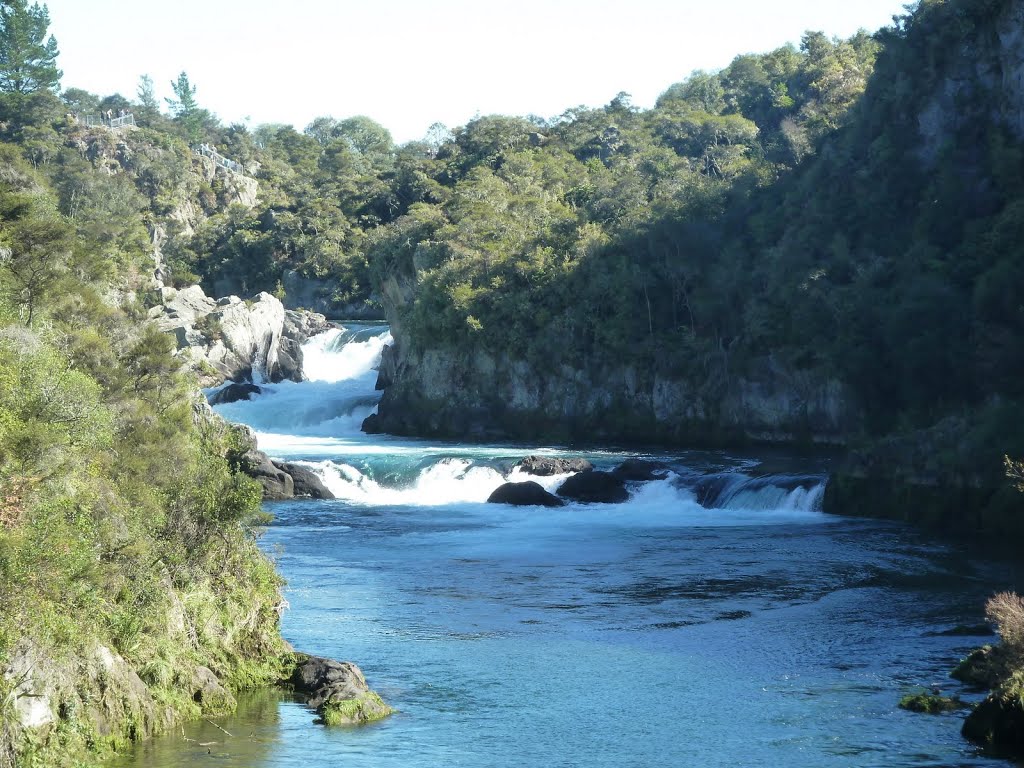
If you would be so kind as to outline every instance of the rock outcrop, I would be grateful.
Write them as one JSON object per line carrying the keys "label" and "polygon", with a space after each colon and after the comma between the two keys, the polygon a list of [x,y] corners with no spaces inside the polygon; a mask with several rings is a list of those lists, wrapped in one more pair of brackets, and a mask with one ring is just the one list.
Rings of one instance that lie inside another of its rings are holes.
{"label": "rock outcrop", "polygon": [[547,491],[539,484],[533,481],[511,482],[503,484],[493,491],[487,499],[487,503],[496,503],[520,506],[532,506],[555,507],[564,506],[565,502]]}
{"label": "rock outcrop", "polygon": [[340,662],[325,658],[298,654],[295,668],[289,682],[297,692],[306,696],[308,705],[316,710],[322,722],[327,725],[357,725],[383,719],[394,712],[375,692],[371,691],[360,668],[350,662]]}
{"label": "rock outcrop", "polygon": [[274,466],[291,477],[293,485],[293,495],[297,497],[309,497],[319,499],[335,499],[334,495],[314,472],[307,468],[294,463],[273,461]]}
{"label": "rock outcrop", "polygon": [[278,299],[264,291],[249,302],[233,296],[217,300],[207,297],[199,285],[179,289],[163,288],[162,293],[163,303],[150,310],[149,316],[161,330],[174,335],[182,355],[188,357],[198,372],[203,386],[214,386],[227,380],[279,382],[285,380],[302,381],[302,341],[331,326],[323,316],[311,313],[286,311]]}

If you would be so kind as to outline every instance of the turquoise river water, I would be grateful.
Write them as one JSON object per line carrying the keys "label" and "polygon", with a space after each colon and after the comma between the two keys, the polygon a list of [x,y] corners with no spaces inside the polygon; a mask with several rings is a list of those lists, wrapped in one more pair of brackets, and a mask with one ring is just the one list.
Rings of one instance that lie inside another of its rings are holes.
{"label": "turquoise river water", "polygon": [[[228,418],[252,425],[268,454],[308,463],[339,498],[333,501],[298,500],[268,505],[276,517],[261,541],[288,581],[283,633],[299,650],[358,662],[371,684],[399,713],[382,722],[361,728],[324,728],[301,702],[273,691],[246,696],[235,716],[188,725],[181,733],[147,742],[111,764],[120,768],[209,766],[259,768],[480,766],[484,767],[765,766],[1008,766],[981,753],[958,736],[963,714],[924,716],[897,709],[899,697],[927,686],[978,699],[947,677],[956,660],[990,638],[951,633],[958,625],[980,625],[986,596],[1021,583],[1018,568],[897,524],[829,516],[819,511],[827,467],[823,462],[691,452],[657,454],[672,470],[665,479],[632,486],[628,503],[543,509],[484,504],[487,494],[507,478],[524,478],[512,465],[528,453],[561,454],[549,447],[445,445],[360,435],[357,424],[375,406],[373,367],[388,336],[381,326],[354,326],[313,339],[305,347],[309,383],[272,385],[251,402],[217,407]],[[600,468],[612,468],[636,453],[583,451]],[[554,489],[564,477],[534,478]]]}

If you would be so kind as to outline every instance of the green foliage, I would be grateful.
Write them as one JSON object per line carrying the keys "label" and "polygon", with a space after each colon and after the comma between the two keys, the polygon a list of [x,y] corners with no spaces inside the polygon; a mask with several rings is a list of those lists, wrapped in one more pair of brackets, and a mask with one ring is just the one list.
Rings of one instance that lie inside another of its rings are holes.
{"label": "green foliage", "polygon": [[56,90],[62,75],[55,62],[58,54],[57,43],[53,36],[46,36],[50,21],[46,6],[35,3],[28,5],[27,0],[6,0],[0,10],[0,93],[23,97],[41,90]]}

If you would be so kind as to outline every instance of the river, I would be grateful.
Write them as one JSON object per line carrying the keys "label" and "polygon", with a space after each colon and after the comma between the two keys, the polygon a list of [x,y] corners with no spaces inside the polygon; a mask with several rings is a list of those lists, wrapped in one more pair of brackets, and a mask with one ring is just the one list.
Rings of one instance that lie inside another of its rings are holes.
{"label": "river", "polygon": [[[224,417],[253,426],[263,451],[309,464],[339,498],[333,501],[294,500],[267,505],[276,518],[261,540],[288,582],[282,632],[299,650],[358,662],[370,683],[399,713],[382,722],[359,728],[322,728],[300,702],[273,692],[244,696],[236,716],[186,726],[183,733],[142,743],[112,766],[146,768],[203,765],[269,768],[364,765],[376,768],[558,766],[947,766],[1008,765],[984,756],[958,736],[963,714],[925,716],[897,708],[901,696],[932,685],[977,700],[947,676],[958,659],[989,638],[951,633],[959,625],[979,625],[985,597],[1021,582],[1017,568],[896,523],[825,516],[820,508],[827,467],[821,460],[694,452],[656,452],[641,455],[669,466],[667,478],[634,485],[627,503],[542,508],[484,504],[487,495],[508,477],[524,479],[513,463],[528,454],[587,456],[599,468],[613,468],[636,453],[602,450],[564,452],[548,446],[460,445],[361,435],[358,424],[375,407],[374,367],[389,336],[383,326],[353,326],[312,339],[304,348],[308,382],[273,385],[252,401],[217,407]],[[554,489],[562,478],[534,478]]]}

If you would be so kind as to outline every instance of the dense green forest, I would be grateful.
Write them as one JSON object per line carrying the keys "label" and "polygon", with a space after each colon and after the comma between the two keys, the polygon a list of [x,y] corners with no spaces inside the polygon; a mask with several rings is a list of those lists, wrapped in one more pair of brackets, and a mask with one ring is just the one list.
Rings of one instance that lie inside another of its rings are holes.
{"label": "dense green forest", "polygon": [[[306,127],[224,125],[201,104],[201,88],[184,73],[173,83],[175,98],[161,106],[146,75],[131,98],[64,88],[45,7],[12,0],[0,6],[0,669],[28,663],[61,670],[73,681],[77,662],[107,648],[137,672],[159,706],[193,714],[208,704],[192,700],[195,670],[207,667],[232,690],[271,680],[281,646],[276,630],[277,576],[256,549],[252,528],[261,521],[258,486],[233,470],[246,438],[214,420],[173,354],[173,340],[143,323],[161,290],[154,254],[165,260],[159,277],[180,287],[200,280],[210,294],[274,292],[296,307],[311,296],[333,313],[383,314],[381,287],[399,275],[416,286],[408,304],[392,308],[401,345],[495,350],[539,367],[596,368],[624,360],[680,378],[723,381],[768,355],[791,369],[825,370],[848,385],[864,415],[850,440],[914,434],[921,451],[942,450],[946,469],[1000,473],[1003,453],[1024,453],[1021,405],[1024,370],[1024,154],[1019,125],[993,108],[994,84],[958,71],[964,59],[987,63],[1001,44],[991,25],[1009,3],[996,0],[925,0],[886,29],[840,41],[809,31],[796,46],[738,57],[721,72],[697,72],[666,89],[652,109],[638,110],[623,93],[602,108],[573,108],[554,118],[482,116],[452,130],[437,124],[423,140],[396,146],[387,130],[368,117],[320,118]],[[0,765],[31,765],[90,746],[98,750],[166,726],[174,716],[125,700],[105,707],[124,717],[105,731],[89,698],[63,692],[69,708],[44,744],[26,741],[5,716],[0,734]],[[240,165],[241,171],[203,173],[203,144]],[[0,713],[15,705],[14,678],[0,678]],[[130,112],[135,127],[112,128],[97,117]],[[965,81],[947,101],[948,81]]]}

